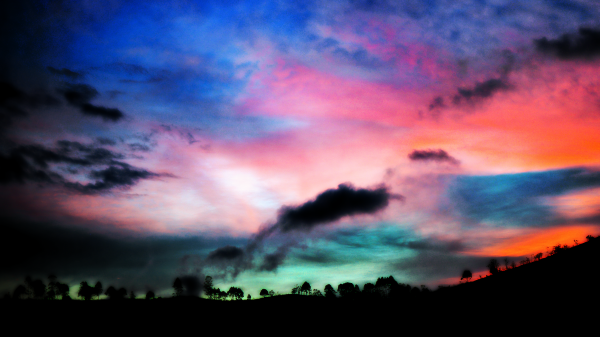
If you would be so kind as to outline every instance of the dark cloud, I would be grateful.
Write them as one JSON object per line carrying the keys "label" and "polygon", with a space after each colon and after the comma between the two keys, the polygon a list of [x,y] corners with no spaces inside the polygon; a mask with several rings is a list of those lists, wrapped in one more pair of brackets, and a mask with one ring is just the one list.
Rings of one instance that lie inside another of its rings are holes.
{"label": "dark cloud", "polygon": [[426,150],[413,150],[407,157],[413,161],[430,161],[443,162],[447,162],[454,165],[459,165],[460,163],[458,160],[451,156],[445,151],[441,149],[436,150],[428,149]]}
{"label": "dark cloud", "polygon": [[98,91],[94,88],[88,85],[84,84],[69,84],[63,92],[64,98],[71,104],[75,106],[79,106],[87,103],[99,95]]}
{"label": "dark cloud", "polygon": [[9,126],[13,122],[14,118],[27,116],[30,109],[36,109],[44,107],[56,107],[60,105],[60,101],[50,94],[45,92],[39,92],[35,94],[28,94],[10,83],[0,81],[0,130]]}
{"label": "dark cloud", "polygon": [[65,76],[73,80],[76,80],[84,76],[80,73],[72,71],[66,68],[59,69],[49,66],[48,65],[47,69],[49,72],[55,75],[61,76]]}
{"label": "dark cloud", "polygon": [[225,273],[230,273],[234,279],[241,272],[252,267],[252,251],[245,250],[234,246],[226,245],[228,246],[221,247],[209,253],[207,257],[202,264],[203,266],[216,268],[223,271],[222,274],[216,274],[217,277],[223,277]]}
{"label": "dark cloud", "polygon": [[244,251],[238,247],[230,246],[226,246],[217,249],[209,254],[207,258],[207,261],[234,260],[239,259],[244,256]]}
{"label": "dark cloud", "polygon": [[123,118],[124,114],[119,109],[113,108],[108,108],[91,104],[90,101],[99,95],[98,91],[94,88],[85,84],[69,84],[65,90],[63,90],[63,94],[66,100],[72,105],[78,107],[83,114],[98,117],[108,121],[109,120],[115,122]]}
{"label": "dark cloud", "polygon": [[428,109],[431,111],[438,109],[441,109],[446,107],[443,97],[439,96],[436,96],[429,105]]}
{"label": "dark cloud", "polygon": [[125,116],[119,109],[113,108],[108,108],[100,106],[96,106],[88,103],[81,105],[81,113],[88,115],[101,117],[105,120],[110,120],[115,122],[119,120]]}
{"label": "dark cloud", "polygon": [[102,137],[99,137],[96,139],[99,144],[104,145],[108,145],[112,146],[116,145],[116,141],[115,141],[111,139]]}
{"label": "dark cloud", "polygon": [[491,176],[457,176],[449,186],[447,196],[454,210],[464,217],[465,221],[470,220],[476,223],[484,222],[504,226],[551,226],[565,223],[568,219],[563,218],[557,214],[553,206],[544,203],[544,198],[562,195],[584,189],[600,187],[600,171],[586,168],[571,168],[550,171],[495,175]]}
{"label": "dark cloud", "polygon": [[119,165],[111,166],[107,169],[96,171],[92,171],[89,177],[97,181],[93,183],[83,184],[76,182],[75,183],[69,182],[65,183],[66,187],[71,188],[85,194],[91,194],[100,193],[114,189],[126,189],[138,183],[139,180],[157,178],[165,175],[157,174],[146,170],[133,167],[123,163]]}
{"label": "dark cloud", "polygon": [[277,248],[277,250],[273,253],[267,254],[263,257],[263,261],[259,268],[260,271],[274,271],[282,264],[286,257],[291,247],[292,246],[285,245]]}
{"label": "dark cloud", "polygon": [[146,152],[150,151],[150,147],[149,146],[137,143],[132,143],[134,144],[128,144],[130,150],[135,151]]}
{"label": "dark cloud", "polygon": [[479,101],[483,99],[492,97],[496,93],[500,91],[504,91],[509,89],[510,85],[506,81],[502,79],[491,79],[480,83],[476,83],[473,88],[458,88],[458,92],[453,98],[453,102],[456,106],[464,102],[474,102]]}
{"label": "dark cloud", "polygon": [[578,34],[563,34],[560,38],[548,40],[546,37],[534,40],[535,46],[538,52],[557,57],[564,60],[579,59],[592,59],[600,56],[600,30],[582,27],[578,29]]}
{"label": "dark cloud", "polygon": [[[298,206],[284,206],[278,212],[277,223],[261,228],[258,232],[243,249],[235,247],[222,247],[210,253],[206,259],[206,265],[219,267],[224,270],[228,267],[232,267],[234,276],[243,270],[252,267],[252,261],[254,252],[261,249],[265,239],[277,233],[284,235],[291,233],[304,233],[309,232],[315,228],[337,221],[346,216],[352,216],[366,214],[374,214],[386,208],[391,200],[404,200],[403,196],[390,193],[389,189],[383,185],[372,189],[358,189],[349,184],[340,184],[337,189],[329,189],[319,194],[315,199]],[[263,263],[257,268],[262,271],[275,271],[282,264],[291,248],[298,246],[298,240],[294,239],[281,244],[274,253],[266,254],[263,258]]]}
{"label": "dark cloud", "polygon": [[[152,179],[160,177],[173,177],[168,174],[159,174],[131,166],[119,160],[126,158],[123,154],[114,152],[95,145],[88,145],[65,140],[57,141],[56,149],[49,149],[40,145],[30,145],[14,147],[7,155],[0,154],[0,160],[2,164],[0,172],[0,183],[16,182],[23,183],[27,181],[61,184],[68,188],[87,194],[100,193],[115,189],[127,189],[143,179]],[[87,176],[96,182],[86,184],[70,181],[62,175],[58,169],[49,164],[67,165],[66,172],[76,173],[78,168],[92,169]]]}
{"label": "dark cloud", "polygon": [[340,184],[337,189],[330,189],[323,192],[317,196],[315,200],[307,202],[299,206],[294,207],[288,206],[283,207],[279,210],[277,223],[272,227],[282,232],[295,231],[309,231],[315,227],[324,224],[334,222],[345,216],[350,216],[362,214],[373,214],[383,209],[388,206],[390,200],[404,200],[403,196],[390,193],[387,187],[381,186],[374,189],[357,189],[349,184]]}

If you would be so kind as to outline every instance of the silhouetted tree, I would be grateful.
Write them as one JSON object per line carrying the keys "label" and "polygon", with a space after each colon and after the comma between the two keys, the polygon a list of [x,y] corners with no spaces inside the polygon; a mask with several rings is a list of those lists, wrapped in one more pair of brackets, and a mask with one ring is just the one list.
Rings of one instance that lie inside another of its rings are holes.
{"label": "silhouetted tree", "polygon": [[595,237],[591,235],[587,235],[586,238],[588,242],[593,241],[591,240],[595,239]]}
{"label": "silhouetted tree", "polygon": [[227,297],[227,293],[228,292],[222,291],[218,288],[216,288],[216,290],[214,292],[216,296],[215,296],[217,300],[225,300]]}
{"label": "silhouetted tree", "polygon": [[363,289],[362,294],[366,297],[375,297],[378,295],[379,295],[374,284],[370,283],[366,283],[363,287]]}
{"label": "silhouetted tree", "polygon": [[306,295],[309,295],[311,291],[311,287],[309,283],[305,281],[302,285],[300,290],[301,290],[302,293]]}
{"label": "silhouetted tree", "polygon": [[467,269],[463,271],[461,278],[461,280],[466,279],[466,282],[470,282],[469,281],[472,277],[472,272],[469,270]]}
{"label": "silhouetted tree", "polygon": [[70,287],[66,284],[64,284],[57,282],[56,286],[58,295],[60,295],[62,300],[69,300],[70,298],[69,294],[70,290]]}
{"label": "silhouetted tree", "polygon": [[337,291],[343,299],[344,298],[349,298],[358,295],[357,290],[354,284],[348,282],[338,285]]}
{"label": "silhouetted tree", "polygon": [[312,296],[320,297],[324,297],[323,296],[322,292],[318,289],[313,289],[312,294]]}
{"label": "silhouetted tree", "polygon": [[101,282],[99,281],[98,280],[94,287],[93,291],[93,295],[96,295],[97,297],[98,300],[99,298],[99,296],[102,295],[103,291],[103,287]]}
{"label": "silhouetted tree", "polygon": [[488,267],[491,274],[493,275],[497,274],[499,270],[498,271],[499,264],[497,260],[495,259],[491,259],[487,266]]}
{"label": "silhouetted tree", "polygon": [[26,276],[25,281],[25,282],[27,289],[28,296],[33,298],[42,299],[45,297],[46,291],[46,286],[40,279],[32,280],[30,276]]}
{"label": "silhouetted tree", "polygon": [[247,295],[247,300],[251,300],[251,298],[252,298],[250,294]]}
{"label": "silhouetted tree", "polygon": [[272,290],[269,291],[269,296],[272,297],[275,295],[274,291]]}
{"label": "silhouetted tree", "polygon": [[204,288],[205,295],[210,298],[214,297],[213,296],[214,291],[213,286],[213,278],[210,276],[206,276],[204,282],[203,288]]}
{"label": "silhouetted tree", "polygon": [[90,287],[86,281],[83,281],[80,283],[80,287],[78,293],[78,297],[81,297],[85,299],[83,300],[90,300],[94,294],[94,288]]}
{"label": "silhouetted tree", "polygon": [[511,263],[511,269],[512,269],[516,268],[516,264],[513,260]]}
{"label": "silhouetted tree", "polygon": [[541,253],[536,253],[538,254],[534,255],[534,259],[537,261],[540,261],[542,259],[543,255],[543,253],[539,252]]}
{"label": "silhouetted tree", "polygon": [[266,289],[262,289],[259,294],[260,296],[264,297],[269,295],[268,291]]}
{"label": "silhouetted tree", "polygon": [[105,295],[107,295],[109,300],[121,300],[125,298],[127,294],[126,290],[123,287],[118,290],[112,286],[108,286],[110,287],[106,290]]}
{"label": "silhouetted tree", "polygon": [[299,285],[296,285],[293,289],[292,287],[291,294],[300,294],[301,288]]}
{"label": "silhouetted tree", "polygon": [[135,295],[132,289],[130,292],[129,299],[133,299],[131,300],[135,299]]}
{"label": "silhouetted tree", "polygon": [[16,299],[21,299],[28,296],[28,292],[25,286],[23,285],[18,285],[14,291],[13,292],[13,298]]}
{"label": "silhouetted tree", "polygon": [[505,270],[508,270],[509,268],[509,260],[506,258],[504,258],[504,260]]}
{"label": "silhouetted tree", "polygon": [[155,297],[155,293],[151,290],[147,292],[146,295],[145,299],[147,300],[154,299]]}
{"label": "silhouetted tree", "polygon": [[244,294],[244,293],[242,290],[242,289],[235,287],[230,287],[230,288],[227,293],[227,296],[231,298],[236,300],[240,300],[243,298]]}
{"label": "silhouetted tree", "polygon": [[173,285],[172,286],[174,290],[173,296],[181,296],[183,292],[183,285],[179,277],[177,277],[174,281]]}
{"label": "silhouetted tree", "polygon": [[49,282],[47,292],[47,298],[51,300],[55,299],[57,294],[57,286],[56,288],[57,280],[56,282],[57,278],[54,274],[52,274],[48,276]]}
{"label": "silhouetted tree", "polygon": [[327,284],[324,289],[325,297],[328,298],[336,298],[336,292],[333,287],[329,284]]}

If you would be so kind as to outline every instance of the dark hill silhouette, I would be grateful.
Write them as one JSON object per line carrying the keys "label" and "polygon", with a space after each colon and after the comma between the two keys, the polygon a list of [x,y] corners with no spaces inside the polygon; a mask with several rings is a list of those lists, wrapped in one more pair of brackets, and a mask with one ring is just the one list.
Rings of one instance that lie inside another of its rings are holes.
{"label": "dark hill silhouette", "polygon": [[450,300],[446,297],[484,297],[488,296],[501,297],[506,299],[511,298],[517,301],[522,301],[535,298],[542,299],[550,298],[554,301],[570,301],[580,298],[600,298],[600,271],[598,267],[600,260],[600,239],[594,239],[590,241],[574,246],[542,259],[516,268],[498,272],[494,275],[452,287],[441,288],[435,293],[442,299]]}
{"label": "dark hill silhouette", "polygon": [[149,300],[98,301],[0,300],[0,311],[7,313],[3,318],[8,322],[17,322],[34,318],[45,323],[39,326],[50,326],[58,321],[70,324],[89,321],[92,316],[103,322],[167,322],[181,326],[201,321],[220,326],[229,326],[233,324],[241,327],[285,325],[289,327],[298,325],[299,320],[309,320],[332,322],[331,327],[346,329],[353,333],[355,327],[383,327],[392,322],[407,329],[414,326],[430,329],[432,325],[447,320],[460,323],[475,330],[478,323],[495,325],[507,317],[526,317],[521,321],[534,323],[541,320],[555,322],[567,322],[564,318],[594,313],[600,298],[598,263],[600,256],[600,239],[594,239],[589,242],[561,251],[553,256],[481,279],[429,292],[416,292],[412,289],[395,297],[354,296],[343,298],[333,298],[299,295],[268,296],[250,301],[218,301],[189,296]]}

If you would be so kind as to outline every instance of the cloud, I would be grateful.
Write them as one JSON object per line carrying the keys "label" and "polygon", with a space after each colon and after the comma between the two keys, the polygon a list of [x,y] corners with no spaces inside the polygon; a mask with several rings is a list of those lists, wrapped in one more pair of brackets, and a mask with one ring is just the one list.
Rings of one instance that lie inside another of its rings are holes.
{"label": "cloud", "polygon": [[91,104],[90,101],[99,95],[98,91],[94,88],[85,84],[69,84],[63,92],[64,98],[72,105],[78,107],[83,114],[93,116],[100,117],[105,120],[109,120],[115,122],[123,118],[124,114],[119,109],[113,108],[108,108]]}
{"label": "cloud", "polygon": [[113,108],[108,108],[100,106],[96,106],[86,103],[81,106],[81,113],[88,115],[101,117],[105,120],[110,120],[115,122],[124,117],[124,115],[119,109]]}
{"label": "cloud", "polygon": [[571,192],[600,186],[600,174],[597,170],[586,168],[571,168],[558,170],[487,176],[456,176],[447,189],[447,198],[455,211],[460,215],[477,223],[485,222],[502,226],[551,226],[564,223],[565,219],[556,214],[553,207],[544,203],[543,198],[562,195]]}
{"label": "cloud", "polygon": [[49,66],[48,65],[47,69],[49,72],[55,75],[61,76],[65,76],[73,80],[76,80],[84,76],[80,73],[72,71],[66,68],[59,69]]}
{"label": "cloud", "polygon": [[252,252],[234,246],[228,245],[216,249],[208,254],[207,258],[201,263],[202,267],[212,267],[222,271],[221,274],[216,274],[215,277],[223,277],[225,273],[230,273],[233,278],[237,277],[239,273],[251,267],[252,265]]}
{"label": "cloud", "polygon": [[429,105],[428,109],[430,111],[438,109],[441,109],[446,107],[443,97],[439,96],[436,96]]}
{"label": "cloud", "polygon": [[381,186],[374,189],[357,189],[349,184],[340,184],[337,189],[330,189],[323,192],[316,197],[314,201],[309,201],[299,206],[287,206],[283,207],[279,210],[277,223],[270,228],[265,230],[271,232],[274,228],[282,232],[295,231],[309,231],[317,226],[337,221],[346,216],[351,216],[361,214],[373,214],[383,209],[388,206],[390,200],[404,200],[403,196],[390,193],[387,187]]}
{"label": "cloud", "polygon": [[563,60],[580,59],[592,59],[600,55],[600,30],[582,27],[578,29],[578,34],[563,34],[560,38],[550,40],[545,37],[533,41],[538,52],[556,57]]}
{"label": "cloud", "polygon": [[[337,189],[330,189],[321,193],[313,200],[297,206],[284,206],[278,212],[277,222],[262,228],[258,232],[243,249],[235,247],[222,247],[210,253],[205,260],[205,265],[217,267],[223,270],[230,267],[233,278],[242,271],[253,267],[252,260],[254,256],[254,252],[261,249],[265,239],[276,234],[283,235],[291,233],[307,233],[317,227],[326,225],[337,221],[346,216],[351,216],[367,214],[374,214],[386,208],[391,200],[404,200],[403,196],[391,193],[387,187],[382,185],[372,189],[358,189],[349,184],[340,184]],[[264,254],[262,264],[257,268],[261,271],[275,271],[282,264],[290,250],[299,244],[297,239],[293,239],[281,244],[274,253]]]}
{"label": "cloud", "polygon": [[60,101],[50,94],[44,92],[35,94],[28,94],[10,83],[0,81],[0,130],[1,130],[11,125],[15,117],[26,117],[28,114],[27,110],[32,109],[36,109],[44,107],[55,107],[60,105]]}
{"label": "cloud", "polygon": [[99,193],[117,188],[122,189],[126,189],[136,184],[139,180],[146,179],[151,179],[169,175],[154,173],[146,170],[133,167],[124,163],[120,163],[117,165],[111,166],[107,169],[91,172],[90,178],[97,180],[94,183],[82,184],[78,182],[73,183],[69,182],[65,183],[66,187],[71,188],[85,194],[92,194]]}
{"label": "cloud", "polygon": [[263,261],[259,268],[260,271],[274,271],[282,264],[286,257],[291,247],[290,245],[285,245],[277,248],[275,252],[270,254],[266,254],[263,258]]}
{"label": "cloud", "polygon": [[[14,182],[23,183],[27,181],[42,182],[53,184],[61,184],[66,187],[86,194],[101,193],[117,188],[124,189],[131,187],[143,179],[152,179],[160,177],[173,177],[169,174],[159,174],[135,167],[120,161],[126,156],[95,145],[88,145],[65,140],[59,140],[55,149],[50,149],[37,144],[14,147],[8,154],[0,154],[0,160],[2,164],[0,172],[0,183],[7,183]],[[87,177],[96,182],[84,184],[68,180],[60,170],[65,164],[68,172],[76,172],[81,168],[91,169]]]}
{"label": "cloud", "polygon": [[506,81],[502,79],[490,79],[483,82],[477,82],[473,88],[458,88],[458,93],[453,96],[453,103],[458,106],[464,102],[474,102],[479,101],[486,98],[492,97],[496,93],[500,91],[504,91],[509,89],[510,85]]}
{"label": "cloud", "polygon": [[430,161],[443,162],[447,162],[453,165],[459,165],[460,163],[458,160],[451,156],[445,151],[441,149],[436,150],[428,149],[426,150],[414,150],[407,156],[413,161]]}

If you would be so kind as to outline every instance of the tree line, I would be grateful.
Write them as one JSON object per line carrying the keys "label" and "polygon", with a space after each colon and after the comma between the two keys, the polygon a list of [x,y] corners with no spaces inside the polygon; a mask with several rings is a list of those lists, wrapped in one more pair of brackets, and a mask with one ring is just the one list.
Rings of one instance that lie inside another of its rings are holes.
{"label": "tree line", "polygon": [[[361,290],[358,284],[347,282],[338,285],[336,289],[330,284],[326,285],[323,290],[315,289],[306,281],[300,285],[295,285],[289,292],[294,295],[300,295],[330,298],[389,298],[429,294],[430,290],[425,286],[416,287],[397,282],[391,275],[387,277],[379,277],[375,283],[366,283]],[[24,299],[71,300],[69,284],[58,282],[56,275],[50,274],[47,285],[40,279],[33,279],[29,276],[25,277],[25,283],[17,286],[11,294],[5,294],[4,299]],[[172,286],[173,290],[172,297],[199,294],[200,286],[207,298],[214,300],[244,300],[244,291],[239,287],[231,286],[227,292],[214,286],[212,276],[206,276],[202,284],[198,281],[184,283],[180,277],[176,278]],[[79,287],[77,297],[86,300],[99,299],[103,293],[110,300],[136,299],[133,289],[129,293],[129,297],[125,288],[116,288],[110,285],[105,291],[102,284],[99,280],[93,287],[85,281],[81,281]],[[487,265],[490,274],[494,275],[518,267],[515,262],[504,258],[504,269],[497,259],[491,259]],[[573,246],[557,244],[547,251],[547,256],[552,256],[561,253],[579,244],[576,239]],[[519,262],[520,266],[541,260],[544,256],[543,252],[525,258]],[[462,272],[460,280],[470,281],[474,275],[468,268]],[[259,293],[261,297],[272,297],[276,294],[273,290],[261,289]],[[157,298],[151,289],[146,294],[145,299],[149,300]],[[585,237],[588,242],[600,238],[589,235]],[[246,299],[251,301],[252,295],[248,294]]]}

